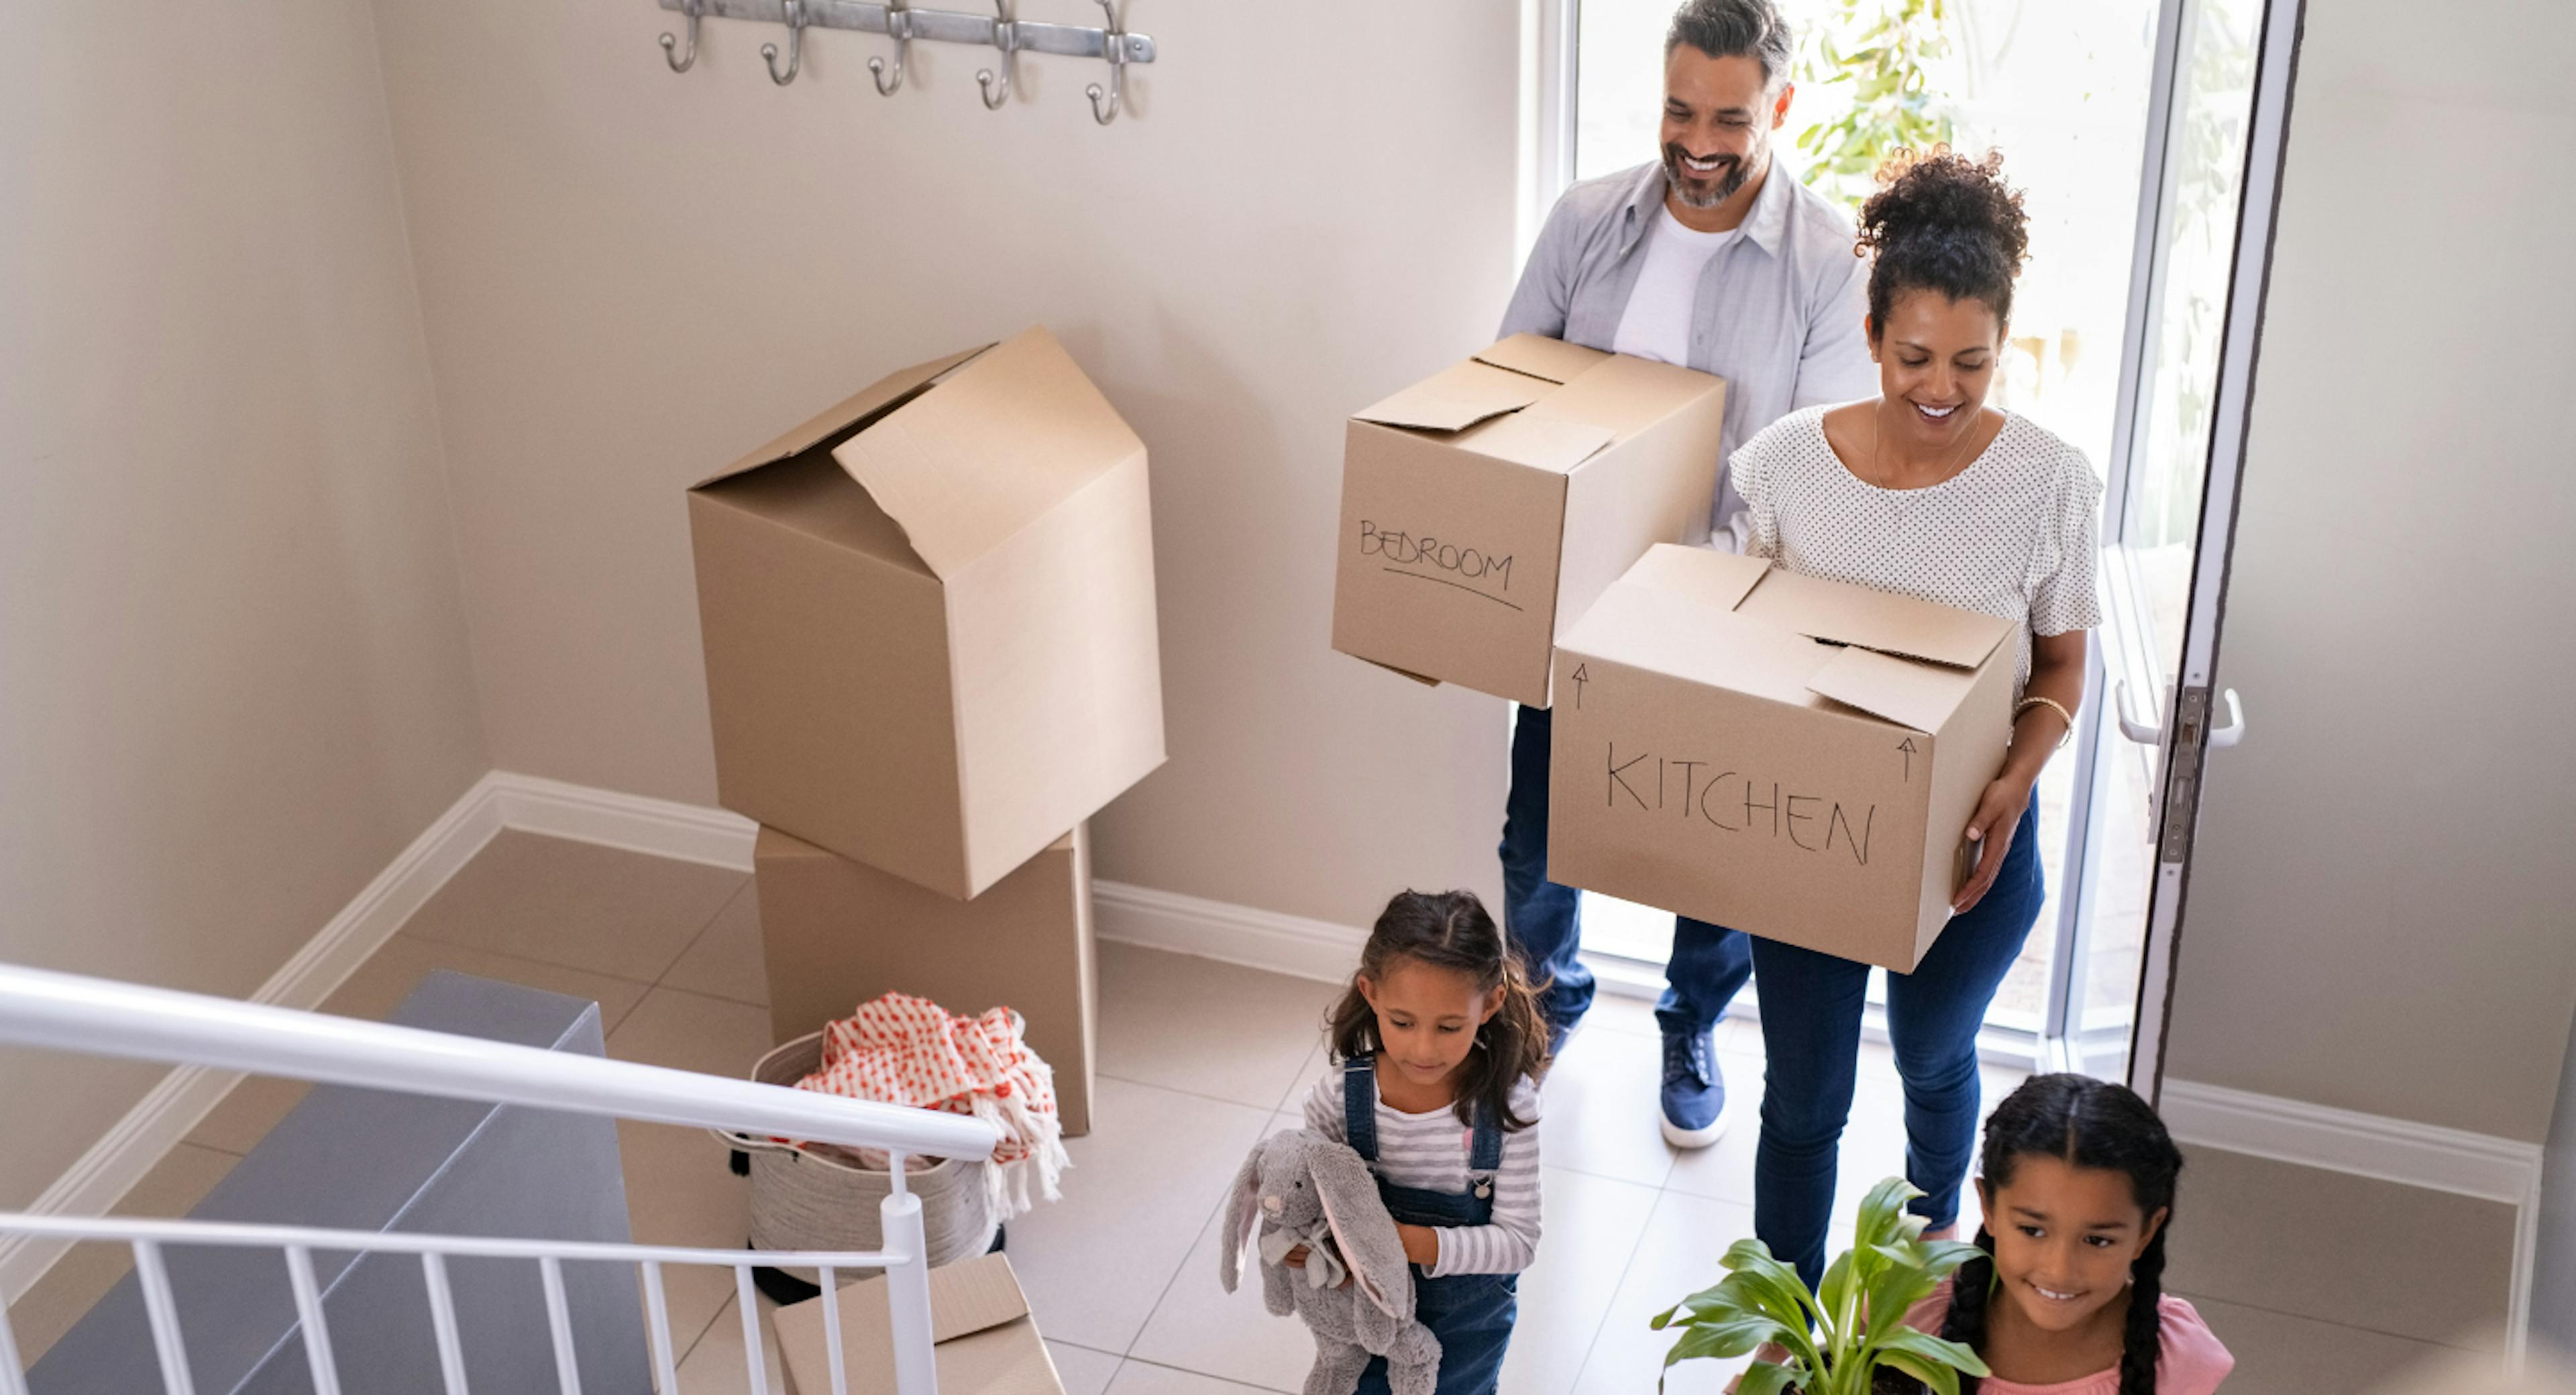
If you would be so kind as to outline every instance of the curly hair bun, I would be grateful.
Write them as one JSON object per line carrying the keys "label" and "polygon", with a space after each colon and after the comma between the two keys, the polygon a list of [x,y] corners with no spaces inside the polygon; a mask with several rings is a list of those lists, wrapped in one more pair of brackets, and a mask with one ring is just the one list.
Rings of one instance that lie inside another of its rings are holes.
{"label": "curly hair bun", "polygon": [[1977,298],[2008,319],[2012,285],[2028,252],[2028,221],[2021,192],[2003,182],[1999,151],[1975,160],[1937,146],[1928,152],[1902,152],[1879,170],[1880,189],[1861,209],[1857,251],[1875,258],[1869,287],[1872,323],[1883,324],[1896,294],[1917,289],[1938,290],[1953,300]]}

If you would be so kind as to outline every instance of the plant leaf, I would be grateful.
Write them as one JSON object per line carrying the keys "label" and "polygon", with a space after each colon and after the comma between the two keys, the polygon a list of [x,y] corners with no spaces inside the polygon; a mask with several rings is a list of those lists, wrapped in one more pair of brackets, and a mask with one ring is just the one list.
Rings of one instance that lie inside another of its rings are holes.
{"label": "plant leaf", "polygon": [[1776,1259],[1761,1240],[1750,1237],[1737,1241],[1721,1259],[1722,1266],[1741,1276],[1762,1295],[1765,1308],[1800,1312],[1806,1317],[1821,1321],[1825,1316],[1815,1297],[1793,1269]]}
{"label": "plant leaf", "polygon": [[1924,1271],[1936,1278],[1948,1275],[1964,1264],[1983,1255],[1984,1251],[1974,1243],[1946,1240],[1917,1242],[1923,1252],[1920,1263]]}
{"label": "plant leaf", "polygon": [[1919,1381],[1935,1395],[1958,1395],[1957,1372],[1951,1368],[1937,1363],[1924,1362],[1902,1353],[1881,1356],[1879,1364],[1897,1369]]}
{"label": "plant leaf", "polygon": [[1924,1194],[1900,1176],[1890,1176],[1873,1186],[1862,1201],[1855,1239],[1856,1248],[1868,1248],[1886,1242],[1896,1234],[1897,1218],[1907,1202]]}
{"label": "plant leaf", "polygon": [[1765,1317],[1754,1317],[1704,1325],[1690,1325],[1668,1351],[1663,1364],[1668,1367],[1682,1360],[1706,1357],[1723,1359],[1741,1355],[1754,1350],[1766,1342],[1778,1342],[1785,1346],[1788,1334],[1781,1325]]}
{"label": "plant leaf", "polygon": [[1805,1373],[1796,1366],[1757,1361],[1746,1370],[1736,1388],[1736,1395],[1778,1395],[1792,1388]]}
{"label": "plant leaf", "polygon": [[1941,1365],[1981,1377],[1992,1374],[1986,1365],[1971,1348],[1911,1328],[1899,1327],[1879,1345],[1881,1359],[1902,1355],[1918,1361]]}

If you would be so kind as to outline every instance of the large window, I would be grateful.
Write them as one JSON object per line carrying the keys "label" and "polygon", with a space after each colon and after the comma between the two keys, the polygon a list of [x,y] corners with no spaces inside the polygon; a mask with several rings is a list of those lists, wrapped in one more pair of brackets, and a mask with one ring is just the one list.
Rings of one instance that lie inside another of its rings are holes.
{"label": "large window", "polygon": [[[2100,723],[2119,681],[2143,690],[2131,703],[2152,721],[2157,673],[2169,672],[2198,520],[2208,401],[2227,278],[2259,0],[1778,0],[1801,31],[1789,124],[1776,136],[1777,168],[1856,210],[1880,157],[1937,138],[1971,155],[1997,149],[2031,216],[2031,255],[2018,286],[2007,352],[1994,399],[2082,447],[2110,484],[2104,527],[2113,616],[2097,643],[2106,663],[2090,713]],[[2153,750],[2119,741],[2115,724],[2054,760],[2039,790],[2050,902],[1988,1019],[2009,1034],[2066,1042],[2086,1030],[2124,1037],[2143,933]],[[1570,150],[1558,176],[1593,178],[1658,158],[1663,37],[1675,0],[1558,0],[1570,8]],[[1587,896],[1586,946],[1635,979],[1670,953],[1671,915]],[[2058,1063],[2085,1065],[2085,1047],[2073,1045]]]}

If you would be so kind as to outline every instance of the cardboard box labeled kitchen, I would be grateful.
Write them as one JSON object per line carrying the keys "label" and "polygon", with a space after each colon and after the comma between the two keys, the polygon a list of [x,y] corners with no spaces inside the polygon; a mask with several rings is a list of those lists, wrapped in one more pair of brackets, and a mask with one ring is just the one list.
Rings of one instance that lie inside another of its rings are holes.
{"label": "cardboard box labeled kitchen", "polygon": [[1693,547],[1657,546],[1602,597],[1562,644],[1556,660],[1548,855],[1550,879],[1904,973],[1913,969],[1944,926],[1959,883],[1964,827],[2004,760],[2018,651],[2008,621],[1772,568],[1765,562]]}
{"label": "cardboard box labeled kitchen", "polygon": [[1726,384],[1705,373],[1518,334],[1354,416],[1348,424],[1333,622],[1334,648],[1427,681],[1450,682],[1525,703],[1548,705],[1551,649],[1556,640],[1649,545],[1683,541],[1705,530],[1717,479]]}
{"label": "cardboard box labeled kitchen", "polygon": [[1060,1115],[1069,1134],[1088,1132],[1097,1037],[1097,972],[1086,826],[1079,826],[971,901],[956,901],[764,826],[755,843],[755,882],[775,1039],[783,1043],[850,1014],[858,1004],[894,990],[926,997],[961,1015],[1006,1005],[1023,1015],[1028,1045],[1053,1068]]}
{"label": "cardboard box labeled kitchen", "polygon": [[891,375],[692,489],[690,508],[720,803],[762,823],[961,900],[980,893],[1161,764],[1164,754],[1145,448],[1044,328]]}
{"label": "cardboard box labeled kitchen", "polygon": [[[1063,1387],[1006,1256],[993,1253],[933,1268],[929,1275],[936,1378],[942,1395],[1063,1395]],[[831,1391],[823,1303],[838,1304],[847,1386],[852,1395],[893,1395],[895,1385],[887,1281],[880,1275],[775,1311],[774,1322],[791,1389],[813,1393]]]}

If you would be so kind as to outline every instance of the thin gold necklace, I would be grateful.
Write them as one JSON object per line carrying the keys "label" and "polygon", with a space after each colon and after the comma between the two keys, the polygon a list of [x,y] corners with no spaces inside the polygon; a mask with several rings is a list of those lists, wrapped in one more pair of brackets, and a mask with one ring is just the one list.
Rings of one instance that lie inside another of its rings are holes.
{"label": "thin gold necklace", "polygon": [[[1872,467],[1877,487],[1890,494],[1909,493],[1914,491],[1896,489],[1889,481],[1891,476],[1884,466],[1881,450],[1881,435],[1880,414],[1884,409],[1886,399],[1882,398],[1873,411]],[[1974,439],[1976,423],[1973,417],[1960,442],[1944,465],[1940,479],[1932,482],[1936,485],[1953,477],[1956,468],[1969,443]]]}

